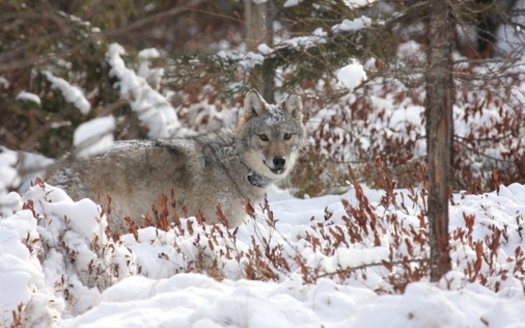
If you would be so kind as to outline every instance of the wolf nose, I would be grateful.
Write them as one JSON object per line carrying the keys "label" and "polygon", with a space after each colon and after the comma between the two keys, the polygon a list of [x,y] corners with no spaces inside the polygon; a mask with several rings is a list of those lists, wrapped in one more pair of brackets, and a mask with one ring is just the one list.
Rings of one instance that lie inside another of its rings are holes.
{"label": "wolf nose", "polygon": [[273,162],[275,169],[283,169],[285,165],[286,161],[283,157],[279,156],[275,157],[274,156]]}

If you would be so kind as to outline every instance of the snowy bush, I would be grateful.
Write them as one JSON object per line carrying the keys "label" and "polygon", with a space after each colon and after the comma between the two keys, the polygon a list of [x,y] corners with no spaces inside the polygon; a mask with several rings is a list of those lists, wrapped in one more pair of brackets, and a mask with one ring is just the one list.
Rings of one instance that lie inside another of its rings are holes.
{"label": "snowy bush", "polygon": [[[327,196],[311,199],[298,199],[279,189],[272,189],[267,199],[255,207],[247,206],[249,216],[245,225],[230,231],[221,225],[206,225],[202,217],[186,218],[174,204],[173,195],[162,197],[153,216],[147,219],[144,227],[137,227],[129,220],[129,233],[121,236],[113,234],[107,224],[105,213],[111,209],[103,209],[87,198],[75,203],[61,190],[38,181],[23,197],[18,196],[14,214],[3,217],[0,221],[2,255],[6,259],[0,267],[0,273],[13,289],[10,297],[0,299],[2,324],[9,326],[20,322],[25,325],[54,326],[69,317],[79,317],[89,309],[101,307],[101,300],[126,299],[133,275],[161,281],[184,273],[203,274],[229,286],[233,281],[254,280],[274,283],[290,289],[291,297],[302,303],[304,291],[329,283],[341,287],[384,294],[408,293],[411,283],[429,281],[427,262],[429,254],[424,189],[399,189],[373,190],[355,183],[351,190],[340,196]],[[523,297],[525,253],[522,249],[525,205],[521,200],[525,194],[525,187],[515,184],[491,193],[479,195],[455,194],[452,201],[450,234],[453,269],[438,285],[441,290],[455,291],[479,286],[502,298]],[[307,320],[331,321],[340,318],[319,314]],[[144,280],[136,289],[136,293],[147,293],[148,280]],[[214,312],[204,315],[213,320]]]}

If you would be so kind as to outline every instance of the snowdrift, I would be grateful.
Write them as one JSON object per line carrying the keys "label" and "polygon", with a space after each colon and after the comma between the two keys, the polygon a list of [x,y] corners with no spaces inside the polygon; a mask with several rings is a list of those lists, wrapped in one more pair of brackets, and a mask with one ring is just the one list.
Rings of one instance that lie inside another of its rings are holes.
{"label": "snowdrift", "polygon": [[424,212],[425,191],[412,189],[376,191],[355,183],[346,194],[307,199],[297,199],[274,187],[265,201],[255,206],[245,225],[233,230],[217,225],[210,226],[202,223],[202,218],[186,218],[170,207],[169,197],[162,202],[152,224],[160,227],[130,227],[131,233],[115,237],[108,228],[104,209],[89,199],[73,202],[65,192],[40,181],[22,196],[12,192],[3,198],[0,221],[0,322],[7,327],[21,324],[28,327],[81,326],[114,327],[170,326],[183,327],[320,327],[525,327],[525,302],[523,278],[525,255],[522,248],[525,204],[525,186],[516,184],[482,195],[454,194],[450,211],[451,256],[454,269],[438,284],[430,284],[425,260],[429,253]]}

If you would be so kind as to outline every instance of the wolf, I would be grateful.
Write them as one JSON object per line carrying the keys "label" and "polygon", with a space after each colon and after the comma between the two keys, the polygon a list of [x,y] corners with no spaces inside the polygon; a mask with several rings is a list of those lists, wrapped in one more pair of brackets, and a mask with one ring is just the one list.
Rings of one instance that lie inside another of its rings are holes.
{"label": "wolf", "polygon": [[245,95],[244,107],[235,130],[225,129],[192,137],[167,139],[118,141],[107,151],[89,158],[75,161],[68,167],[60,167],[47,173],[47,183],[62,188],[75,200],[86,198],[97,200],[109,195],[111,199],[111,212],[108,219],[112,231],[125,233],[127,225],[123,217],[130,217],[139,226],[143,224],[144,216],[152,214],[152,206],[159,203],[159,194],[170,195],[173,189],[176,199],[177,208],[185,207],[188,215],[202,214],[208,224],[221,222],[216,213],[217,205],[220,204],[229,228],[239,227],[247,216],[244,204],[246,200],[257,201],[261,199],[269,186],[289,173],[306,141],[306,130],[303,121],[303,106],[299,95],[291,94],[278,104],[268,104],[255,89]]}

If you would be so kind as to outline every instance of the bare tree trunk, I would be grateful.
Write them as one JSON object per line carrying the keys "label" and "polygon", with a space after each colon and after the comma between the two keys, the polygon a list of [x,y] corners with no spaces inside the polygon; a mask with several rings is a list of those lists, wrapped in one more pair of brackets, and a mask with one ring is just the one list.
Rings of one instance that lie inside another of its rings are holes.
{"label": "bare tree trunk", "polygon": [[[244,19],[246,28],[245,33],[245,43],[248,51],[255,51],[257,46],[263,42],[267,43],[271,48],[273,39],[273,4],[271,0],[265,2],[261,2],[250,0],[244,0],[244,4],[245,8],[244,13]],[[264,72],[258,76],[256,86],[267,102],[274,103],[274,98],[273,92],[274,84],[274,76],[273,72]]]}
{"label": "bare tree trunk", "polygon": [[[266,3],[266,15],[265,19],[266,29],[266,37],[265,42],[269,47],[273,47],[273,24],[275,12],[275,9],[273,5],[273,0],[268,0]],[[265,98],[267,102],[271,103],[275,102],[274,96],[275,78],[274,72],[263,72],[263,82],[264,86],[262,92],[263,97]]]}
{"label": "bare tree trunk", "polygon": [[262,42],[266,39],[266,35],[265,31],[266,25],[266,2],[257,3],[252,0],[244,0],[244,19],[246,28],[245,35],[245,40],[246,46],[248,51],[252,51],[256,49],[257,45]]}
{"label": "bare tree trunk", "polygon": [[428,154],[429,184],[428,207],[429,233],[431,252],[430,257],[431,281],[437,281],[451,269],[449,253],[448,220],[449,183],[452,155],[453,122],[452,117],[453,93],[452,66],[452,47],[454,40],[452,14],[451,16],[452,5],[450,0],[429,0],[429,15],[428,38],[429,43],[428,58],[428,65],[426,76],[427,108],[426,106],[428,143],[427,148]]}

